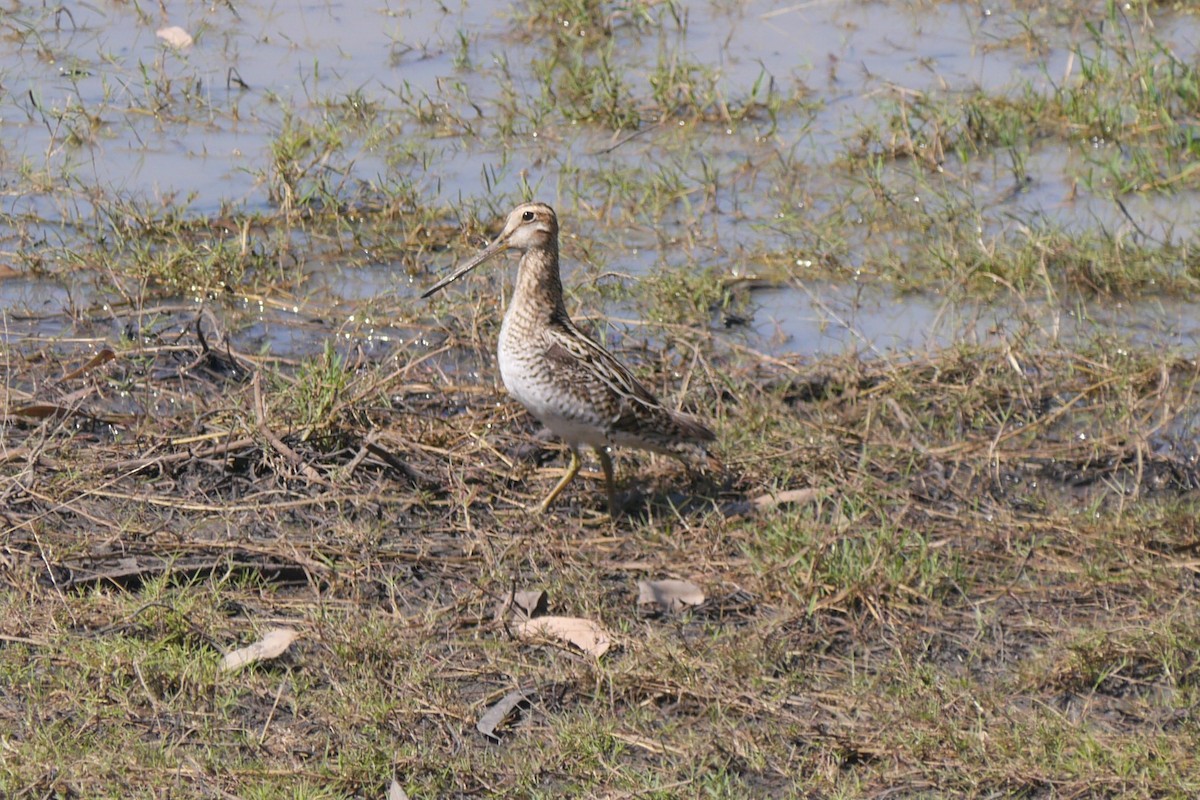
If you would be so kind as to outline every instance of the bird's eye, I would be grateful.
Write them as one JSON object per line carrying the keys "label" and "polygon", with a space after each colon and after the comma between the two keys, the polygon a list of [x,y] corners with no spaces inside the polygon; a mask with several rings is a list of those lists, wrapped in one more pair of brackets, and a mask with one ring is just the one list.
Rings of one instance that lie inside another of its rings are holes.
{"label": "bird's eye", "polygon": [[534,213],[531,211],[525,211],[522,215],[522,221],[527,222],[533,221],[534,217]]}

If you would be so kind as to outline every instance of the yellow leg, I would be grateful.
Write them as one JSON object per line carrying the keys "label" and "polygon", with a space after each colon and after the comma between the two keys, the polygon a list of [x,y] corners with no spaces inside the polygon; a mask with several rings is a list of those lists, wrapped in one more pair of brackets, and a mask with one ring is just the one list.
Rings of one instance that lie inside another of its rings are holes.
{"label": "yellow leg", "polygon": [[611,458],[606,448],[600,447],[594,449],[600,461],[604,473],[609,512],[609,516],[615,520],[618,514],[613,466]]}
{"label": "yellow leg", "polygon": [[537,509],[538,513],[546,513],[550,506],[557,498],[565,488],[576,476],[580,469],[581,463],[578,452],[575,448],[570,448],[570,461],[566,472],[563,477],[542,502]]}

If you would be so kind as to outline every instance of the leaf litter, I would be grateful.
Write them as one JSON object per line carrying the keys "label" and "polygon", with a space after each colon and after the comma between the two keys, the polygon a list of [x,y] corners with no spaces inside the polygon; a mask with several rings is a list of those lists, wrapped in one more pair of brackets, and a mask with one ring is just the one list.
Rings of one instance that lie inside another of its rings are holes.
{"label": "leaf litter", "polygon": [[639,607],[656,607],[671,613],[677,613],[686,608],[698,606],[705,602],[704,592],[696,585],[690,581],[670,579],[644,580],[637,582],[638,594],[637,603]]}
{"label": "leaf litter", "polygon": [[298,631],[288,628],[274,628],[269,631],[260,639],[248,645],[229,652],[224,657],[221,665],[222,671],[231,672],[264,660],[272,660],[282,655],[300,635]]}
{"label": "leaf litter", "polygon": [[556,616],[544,616],[522,622],[514,627],[518,637],[534,641],[549,639],[572,645],[584,653],[599,658],[609,651],[613,644],[613,636],[600,624],[591,620],[580,618]]}
{"label": "leaf litter", "polygon": [[[243,353],[225,336],[181,315],[170,338],[129,343],[111,359],[46,347],[7,367],[3,431],[3,585],[7,600],[0,659],[32,660],[40,682],[66,680],[59,643],[189,648],[188,663],[220,641],[247,640],[269,620],[301,620],[316,627],[298,677],[251,669],[208,689],[165,675],[174,714],[194,714],[192,692],[241,691],[226,721],[275,747],[330,740],[348,753],[374,719],[388,748],[410,741],[456,767],[449,778],[412,754],[401,755],[420,778],[470,794],[504,778],[513,765],[481,760],[459,736],[463,728],[552,747],[534,728],[510,725],[533,700],[510,687],[560,685],[553,701],[537,700],[547,727],[579,725],[581,718],[621,719],[612,736],[653,758],[711,759],[715,718],[739,731],[728,746],[793,758],[795,740],[885,790],[937,772],[889,720],[929,726],[876,688],[931,670],[979,704],[988,723],[1059,724],[1036,710],[1068,701],[1075,716],[1116,736],[1140,736],[1146,728],[1128,716],[1128,696],[1156,687],[1167,704],[1184,703],[1195,672],[1186,659],[1156,667],[1188,641],[1186,603],[1142,605],[1146,596],[1177,597],[1193,568],[1196,468],[1185,434],[1166,439],[1197,381],[1195,364],[1163,357],[1042,350],[1034,376],[989,369],[989,353],[934,354],[875,365],[853,359],[826,365],[843,387],[813,399],[788,385],[795,373],[742,355],[727,361],[698,333],[696,345],[720,370],[698,359],[689,394],[717,409],[731,384],[738,402],[722,411],[728,431],[743,415],[769,417],[776,426],[732,446],[748,451],[719,478],[662,474],[650,458],[622,454],[625,480],[646,482],[647,506],[603,531],[577,521],[601,502],[581,484],[553,516],[537,519],[521,510],[555,480],[514,455],[531,440],[535,427],[494,389],[388,363],[360,366],[315,417],[305,416],[318,386],[303,387],[293,365]],[[1144,617],[1145,640],[1091,640],[1097,614],[1116,607]],[[124,603],[177,609],[183,626],[157,615],[130,633]],[[26,748],[30,729],[0,703],[11,747]],[[1144,519],[1127,533],[1113,524],[1136,494]],[[287,652],[284,633],[269,647],[238,656],[243,666]],[[664,574],[703,575],[710,591],[646,578]],[[59,614],[87,621],[104,635],[63,634]],[[544,616],[551,592],[588,617]],[[140,665],[120,697],[158,686]],[[22,416],[13,411],[30,404],[70,408],[78,413]],[[768,767],[745,772],[766,786],[792,786]],[[153,708],[126,704],[117,718],[151,720]],[[672,500],[681,487],[703,502],[682,511]],[[252,771],[226,775],[226,788],[244,791]],[[718,512],[730,503],[763,507],[737,518]],[[1138,437],[1138,420],[1153,420],[1160,439]],[[1027,703],[1014,710],[989,693],[1003,690]],[[639,616],[653,606],[672,614],[670,621]],[[1047,663],[1046,678],[1029,678],[1032,663]],[[48,705],[42,726],[65,718]],[[1081,571],[1077,552],[1091,553],[1090,571]],[[261,764],[291,763],[264,750]],[[120,656],[105,674],[125,675]],[[186,748],[208,747],[198,732]],[[810,486],[836,488],[818,499]]]}

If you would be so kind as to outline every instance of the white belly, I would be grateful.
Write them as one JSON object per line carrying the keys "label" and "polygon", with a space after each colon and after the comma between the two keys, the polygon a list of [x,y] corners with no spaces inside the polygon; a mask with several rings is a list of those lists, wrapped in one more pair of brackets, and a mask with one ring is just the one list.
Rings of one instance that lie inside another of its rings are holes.
{"label": "white belly", "polygon": [[552,432],[573,447],[585,446],[601,447],[609,444],[608,437],[593,416],[583,409],[568,409],[569,401],[554,390],[553,381],[546,380],[536,369],[530,367],[529,361],[516,356],[517,348],[511,347],[507,339],[508,328],[506,319],[501,331],[498,352],[498,361],[502,380],[508,393],[517,400],[535,417]]}

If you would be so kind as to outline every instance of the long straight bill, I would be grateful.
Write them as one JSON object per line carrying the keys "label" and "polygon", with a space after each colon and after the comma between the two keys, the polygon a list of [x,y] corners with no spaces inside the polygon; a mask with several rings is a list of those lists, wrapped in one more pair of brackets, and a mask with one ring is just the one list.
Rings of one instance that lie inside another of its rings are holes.
{"label": "long straight bill", "polygon": [[448,276],[439,281],[420,296],[423,298],[427,298],[457,280],[489,259],[502,252],[506,249],[506,239],[498,238],[477,255],[457,268]]}

